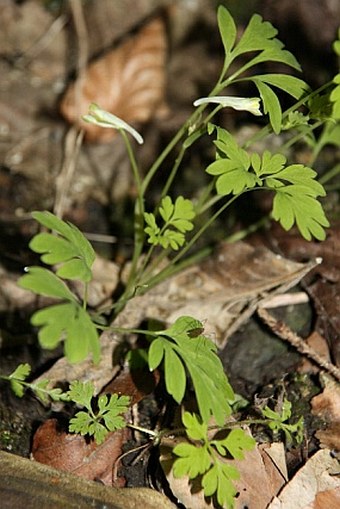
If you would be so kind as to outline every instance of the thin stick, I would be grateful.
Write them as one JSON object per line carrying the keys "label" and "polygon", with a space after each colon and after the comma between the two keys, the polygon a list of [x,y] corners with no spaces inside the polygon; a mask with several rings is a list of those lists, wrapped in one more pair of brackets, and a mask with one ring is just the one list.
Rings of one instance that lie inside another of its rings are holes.
{"label": "thin stick", "polygon": [[286,341],[299,351],[299,353],[308,357],[315,362],[318,366],[326,371],[334,377],[338,381],[340,381],[340,369],[320,355],[313,349],[300,337],[295,333],[285,324],[281,321],[276,320],[267,310],[260,306],[257,310],[257,314],[261,319],[277,336]]}
{"label": "thin stick", "polygon": [[[70,128],[65,138],[64,161],[60,172],[57,178],[56,187],[56,194],[54,208],[54,212],[58,217],[62,218],[66,207],[68,194],[76,168],[76,164],[82,143],[83,137],[83,132],[76,126]],[[88,59],[88,39],[82,4],[81,0],[70,0],[70,4],[76,32],[78,44],[78,60],[77,64],[78,80],[76,81],[75,96],[75,106],[77,114],[77,118],[80,118],[81,113],[81,105],[82,91],[86,74],[86,67]]]}

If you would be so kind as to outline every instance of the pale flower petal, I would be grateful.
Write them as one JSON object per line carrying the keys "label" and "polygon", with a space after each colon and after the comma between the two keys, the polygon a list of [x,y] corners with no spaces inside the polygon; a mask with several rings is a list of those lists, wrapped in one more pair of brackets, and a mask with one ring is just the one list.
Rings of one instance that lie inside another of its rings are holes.
{"label": "pale flower petal", "polygon": [[219,104],[223,107],[230,107],[236,110],[242,110],[247,111],[257,116],[261,116],[262,114],[260,110],[260,98],[256,97],[251,98],[247,98],[231,96],[212,96],[198,99],[194,102],[194,106],[199,106],[203,104],[207,104],[212,103]]}
{"label": "pale flower petal", "polygon": [[131,134],[136,140],[141,145],[144,141],[141,135],[131,126],[123,120],[116,116],[102,109],[94,103],[89,106],[89,113],[81,118],[87,122],[97,125],[104,128],[123,129]]}

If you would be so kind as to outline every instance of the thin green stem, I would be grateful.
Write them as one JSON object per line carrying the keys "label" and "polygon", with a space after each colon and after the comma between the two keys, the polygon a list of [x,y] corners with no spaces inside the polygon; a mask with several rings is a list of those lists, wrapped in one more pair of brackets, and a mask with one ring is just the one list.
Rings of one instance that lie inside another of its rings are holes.
{"label": "thin green stem", "polygon": [[183,144],[182,146],[179,153],[177,157],[174,165],[163,188],[161,195],[161,199],[165,197],[167,194],[171,186],[176,175],[183,158],[186,151],[186,146],[185,148]]}
{"label": "thin green stem", "polygon": [[321,177],[320,176],[319,182],[323,185],[327,183],[328,181],[332,179],[340,173],[340,164],[337,164],[337,165],[328,171]]}
{"label": "thin green stem", "polygon": [[282,150],[286,149],[290,147],[301,140],[306,137],[306,134],[310,134],[311,133],[322,125],[324,122],[320,120],[321,121],[316,122],[312,125],[308,125],[308,132],[300,132],[282,145]]}
{"label": "thin green stem", "polygon": [[130,141],[125,131],[124,130],[120,130],[125,143],[133,174],[137,189],[137,199],[135,204],[134,221],[135,244],[132,259],[130,272],[125,291],[122,295],[117,304],[116,311],[118,313],[122,310],[125,305],[125,302],[128,296],[133,293],[132,289],[134,285],[134,282],[140,256],[142,252],[144,241],[144,203],[142,187],[142,183],[138,167]]}
{"label": "thin green stem", "polygon": [[146,279],[151,276],[152,272],[156,269],[167,256],[169,253],[169,249],[167,248],[168,249],[163,249],[160,254],[157,255],[148,266],[145,265],[144,267],[140,277]]}
{"label": "thin green stem", "polygon": [[119,334],[142,334],[150,336],[156,337],[160,334],[156,332],[143,329],[133,328],[116,327],[112,326],[105,326],[100,324],[96,324],[96,327],[100,330],[104,331],[108,331]]}
{"label": "thin green stem", "polygon": [[149,279],[145,279],[142,286],[145,290],[140,293],[142,294],[166,279],[171,277],[177,274],[182,271],[186,268],[198,263],[208,256],[213,252],[213,248],[209,246],[202,249],[198,252],[191,256],[181,261],[174,266],[171,260],[168,265],[160,272],[155,276]]}
{"label": "thin green stem", "polygon": [[126,148],[131,166],[138,193],[137,201],[139,202],[139,207],[141,212],[144,212],[144,207],[142,195],[142,184],[140,175],[138,167],[132,147],[128,136],[127,135],[125,130],[121,129],[120,128],[120,132],[123,138]]}
{"label": "thin green stem", "polygon": [[82,308],[86,311],[87,307],[88,295],[88,283],[85,282],[84,285],[84,295],[82,304]]}

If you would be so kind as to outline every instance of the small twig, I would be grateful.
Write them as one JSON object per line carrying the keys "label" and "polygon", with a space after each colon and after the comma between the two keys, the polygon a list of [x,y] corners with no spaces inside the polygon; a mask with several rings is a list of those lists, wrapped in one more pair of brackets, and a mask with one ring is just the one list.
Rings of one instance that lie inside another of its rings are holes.
{"label": "small twig", "polygon": [[23,67],[26,66],[49,46],[53,43],[53,39],[59,34],[66,24],[67,20],[66,16],[59,16],[59,17],[52,22],[52,23],[39,39],[33,43],[33,45],[20,56],[17,61],[16,64]]}
{"label": "small twig", "polygon": [[260,306],[257,310],[257,314],[262,320],[277,336],[286,341],[297,349],[301,354],[306,356],[315,362],[318,366],[326,371],[334,377],[338,381],[340,381],[340,369],[320,355],[313,349],[300,337],[295,333],[285,324],[281,321],[276,320],[267,310]]}
{"label": "small twig", "polygon": [[[60,172],[57,178],[56,189],[56,195],[54,208],[54,212],[58,217],[62,217],[66,206],[67,198],[76,167],[77,160],[82,143],[83,137],[83,132],[79,130],[77,126],[70,128],[66,136],[65,140],[64,161]],[[81,117],[81,107],[82,91],[86,74],[86,69],[88,58],[88,39],[82,4],[81,0],[70,0],[70,5],[74,22],[78,43],[78,60],[77,65],[78,79],[75,86],[75,105],[77,118]]]}
{"label": "small twig", "polygon": [[71,127],[66,135],[64,145],[64,158],[62,167],[56,179],[55,203],[53,211],[58,217],[62,218],[67,204],[67,199],[75,170],[78,156],[81,147],[83,136],[83,132],[78,130],[76,127]]}
{"label": "small twig", "polygon": [[[113,465],[112,472],[112,474],[113,484],[117,482],[118,476],[118,469],[120,462],[121,464],[122,459],[129,455],[129,454],[142,450],[143,454],[147,449],[151,447],[152,443],[148,442],[132,449],[120,455],[115,461]],[[138,458],[139,459],[140,458],[140,454],[139,453]]]}

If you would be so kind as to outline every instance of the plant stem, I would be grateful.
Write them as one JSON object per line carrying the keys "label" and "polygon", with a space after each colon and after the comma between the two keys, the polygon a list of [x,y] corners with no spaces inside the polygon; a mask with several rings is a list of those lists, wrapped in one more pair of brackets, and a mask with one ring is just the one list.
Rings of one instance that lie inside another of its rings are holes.
{"label": "plant stem", "polygon": [[121,129],[120,131],[124,140],[126,147],[138,193],[137,199],[135,204],[134,221],[134,239],[135,245],[131,265],[131,269],[125,291],[122,295],[118,302],[115,310],[117,314],[122,310],[125,305],[126,298],[132,293],[133,295],[132,286],[133,288],[139,259],[142,252],[144,241],[144,202],[142,188],[142,183],[138,167],[130,141],[125,131]]}

